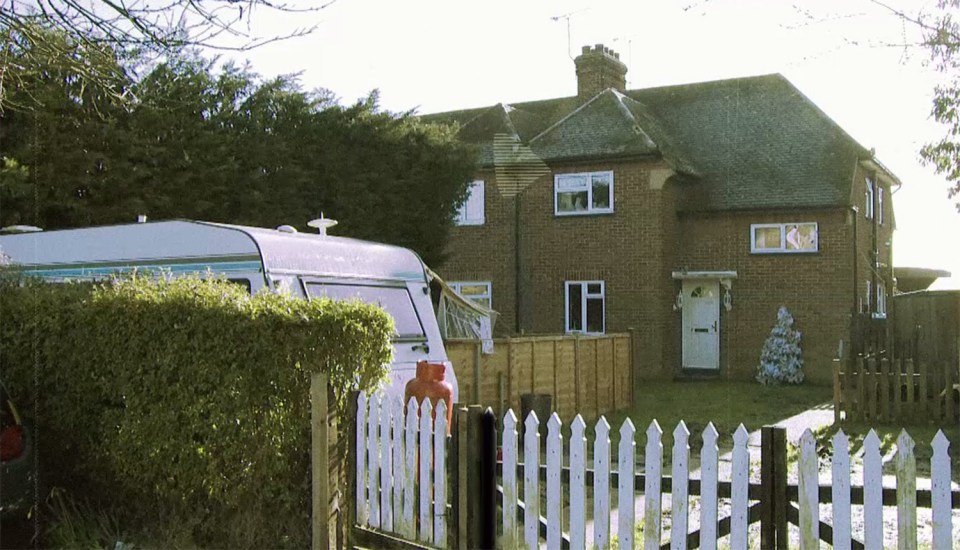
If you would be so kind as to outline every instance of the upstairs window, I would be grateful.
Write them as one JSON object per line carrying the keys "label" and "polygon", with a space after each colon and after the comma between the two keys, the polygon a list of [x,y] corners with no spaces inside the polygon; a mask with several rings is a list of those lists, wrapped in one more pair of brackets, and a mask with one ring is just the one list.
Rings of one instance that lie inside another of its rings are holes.
{"label": "upstairs window", "polygon": [[564,215],[583,215],[607,213],[613,212],[613,171],[608,171],[570,174],[560,174],[555,176],[555,214],[559,216]]}
{"label": "upstairs window", "polygon": [[884,220],[884,188],[881,186],[877,186],[877,200],[878,198],[877,207],[877,216],[878,224],[882,225]]}
{"label": "upstairs window", "polygon": [[751,224],[751,253],[806,253],[818,251],[818,225],[814,222],[804,222],[800,223],[766,224]]}
{"label": "upstairs window", "polygon": [[481,179],[473,182],[469,185],[467,197],[466,201],[461,206],[454,220],[457,225],[483,225],[485,221],[484,198],[485,200],[484,183]]}
{"label": "upstairs window", "polygon": [[603,334],[605,329],[605,289],[603,281],[566,281],[565,286],[565,333]]}
{"label": "upstairs window", "polygon": [[875,188],[874,181],[868,177],[865,181],[865,206],[864,211],[866,219],[873,219],[874,215],[874,198]]}
{"label": "upstairs window", "polygon": [[458,281],[454,282],[448,282],[448,285],[464,297],[488,308],[492,308],[492,283],[488,281],[477,281],[465,282]]}

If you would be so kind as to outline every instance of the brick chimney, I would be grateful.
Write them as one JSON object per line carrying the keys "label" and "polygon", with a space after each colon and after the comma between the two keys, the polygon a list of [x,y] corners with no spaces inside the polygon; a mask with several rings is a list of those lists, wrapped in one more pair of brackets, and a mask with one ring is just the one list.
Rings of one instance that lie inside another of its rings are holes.
{"label": "brick chimney", "polygon": [[626,89],[625,75],[627,71],[627,66],[619,60],[619,54],[601,44],[597,44],[593,47],[583,46],[581,54],[574,61],[576,69],[578,92],[578,96],[581,102],[585,102],[609,87],[622,92]]}

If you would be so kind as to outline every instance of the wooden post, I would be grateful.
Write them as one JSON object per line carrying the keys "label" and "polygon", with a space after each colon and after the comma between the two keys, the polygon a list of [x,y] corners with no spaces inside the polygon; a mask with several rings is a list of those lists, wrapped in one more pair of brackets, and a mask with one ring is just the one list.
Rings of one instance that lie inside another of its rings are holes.
{"label": "wooden post", "polygon": [[911,357],[906,360],[907,374],[907,380],[906,385],[907,397],[906,401],[907,403],[906,412],[905,416],[915,420],[916,415],[915,404],[915,392],[917,384],[915,378],[915,366],[914,361]]}
{"label": "wooden post", "polygon": [[638,364],[636,350],[636,328],[629,328],[630,361],[629,372],[630,404],[631,407],[635,404],[636,388],[636,371],[638,368]]}
{"label": "wooden post", "polygon": [[[760,510],[761,536],[761,548],[775,548],[776,542],[776,525],[774,521],[776,505],[775,499],[773,426],[763,426],[761,430],[761,506]],[[837,407],[835,403],[835,417],[837,414]]]}
{"label": "wooden post", "polygon": [[580,339],[578,334],[574,339],[574,366],[575,396],[575,411],[581,411],[582,409],[580,394],[581,389],[580,356]]}
{"label": "wooden post", "polygon": [[892,378],[894,387],[892,392],[893,396],[893,402],[894,408],[892,420],[901,420],[903,417],[903,411],[902,406],[904,382],[904,359],[902,355],[891,365],[892,371]]}
{"label": "wooden post", "polygon": [[497,440],[496,417],[492,409],[488,407],[481,415],[478,435],[479,451],[478,455],[479,469],[478,481],[480,486],[478,497],[479,510],[477,514],[479,521],[478,548],[495,548],[497,532],[496,517],[497,503],[496,494],[496,466]]}
{"label": "wooden post", "polygon": [[619,374],[618,371],[616,336],[611,336],[609,340],[611,344],[612,375],[611,380],[611,401],[614,411],[618,410],[618,391],[617,378]]}
{"label": "wooden post", "polygon": [[600,340],[595,338],[592,343],[594,347],[594,372],[593,381],[595,385],[596,406],[595,410],[596,412],[595,417],[599,417],[603,413],[608,411],[601,411],[601,405],[602,401],[600,393],[600,380],[601,376],[600,371],[600,361],[599,354]]}
{"label": "wooden post", "polygon": [[788,550],[789,534],[787,523],[787,506],[788,502],[787,491],[787,444],[786,429],[775,426],[772,430],[772,440],[774,468],[774,529],[776,533],[776,550]]}
{"label": "wooden post", "polygon": [[468,409],[464,407],[458,407],[453,418],[454,426],[454,438],[450,447],[451,451],[455,453],[449,462],[455,466],[454,482],[450,484],[451,494],[455,495],[452,522],[454,526],[454,534],[455,548],[462,550],[469,548],[467,541],[467,527],[469,523],[468,510],[467,512],[468,500],[467,490],[468,484],[468,473],[467,464],[468,448],[467,443]]}
{"label": "wooden post", "polygon": [[473,385],[474,385],[472,398],[474,403],[481,403],[481,391],[480,387],[481,383],[481,374],[480,370],[481,364],[482,341],[477,341],[474,354],[473,375]]}
{"label": "wooden post", "polygon": [[325,373],[313,372],[311,376],[310,394],[311,410],[311,437],[312,505],[312,548],[316,550],[328,548],[330,543],[329,523],[330,515],[329,486],[329,460],[328,422],[327,377]]}
{"label": "wooden post", "polygon": [[834,417],[834,424],[839,424],[841,420],[842,401],[841,370],[842,359],[833,359],[833,395]]}
{"label": "wooden post", "polygon": [[871,422],[876,421],[878,410],[877,397],[879,364],[881,360],[875,357],[870,363],[870,370],[866,373],[867,379],[866,389],[867,393],[867,407],[868,417]]}
{"label": "wooden post", "polygon": [[553,409],[559,411],[561,406],[559,379],[558,367],[559,359],[557,349],[557,340],[555,337],[552,341],[553,372]]}
{"label": "wooden post", "polygon": [[857,370],[860,371],[857,380],[857,394],[859,397],[857,400],[857,417],[863,420],[867,420],[867,383],[864,372],[867,368],[867,364],[866,360],[862,358],[857,359]]}
{"label": "wooden post", "polygon": [[465,526],[465,548],[481,548],[481,533],[479,512],[481,508],[481,494],[483,489],[481,485],[481,426],[483,411],[479,405],[469,405],[465,414],[466,426],[460,426],[461,434],[465,436],[461,446],[460,464],[459,469],[466,477],[461,480],[460,490],[465,500],[463,509],[466,513],[461,515],[461,523],[465,519],[469,518]]}
{"label": "wooden post", "polygon": [[357,446],[358,428],[357,421],[359,391],[351,391],[348,396],[346,422],[346,432],[348,440],[346,441],[347,455],[346,465],[347,469],[347,480],[346,491],[352,498],[347,498],[346,517],[347,546],[352,546],[352,535],[353,527],[357,524],[356,509],[357,495],[355,494],[357,483]]}
{"label": "wooden post", "polygon": [[880,409],[881,419],[884,421],[890,421],[891,412],[890,401],[890,382],[889,377],[890,371],[889,366],[890,362],[890,358],[882,358],[880,365],[880,400],[881,398]]}
{"label": "wooden post", "polygon": [[932,409],[929,405],[930,396],[928,382],[928,369],[929,361],[919,361],[917,366],[919,371],[918,379],[919,385],[919,413],[922,421],[932,420]]}

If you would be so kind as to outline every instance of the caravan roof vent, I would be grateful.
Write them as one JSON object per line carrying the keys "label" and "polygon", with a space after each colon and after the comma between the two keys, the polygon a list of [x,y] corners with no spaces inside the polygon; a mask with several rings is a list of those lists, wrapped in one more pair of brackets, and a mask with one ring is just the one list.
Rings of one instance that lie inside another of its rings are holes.
{"label": "caravan roof vent", "polygon": [[28,233],[41,232],[44,230],[40,227],[25,225],[13,225],[1,228],[0,230],[0,234],[9,234]]}
{"label": "caravan roof vent", "polygon": [[278,232],[287,233],[297,233],[298,231],[294,226],[284,224],[277,227],[276,229]]}
{"label": "caravan roof vent", "polygon": [[318,229],[320,235],[326,235],[328,229],[338,224],[336,220],[323,217],[322,212],[320,218],[308,221],[307,224],[310,227]]}

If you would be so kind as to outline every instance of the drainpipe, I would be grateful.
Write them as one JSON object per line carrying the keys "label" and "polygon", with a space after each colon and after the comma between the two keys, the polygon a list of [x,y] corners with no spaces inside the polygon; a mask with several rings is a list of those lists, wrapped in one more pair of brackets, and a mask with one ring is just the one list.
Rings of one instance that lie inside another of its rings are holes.
{"label": "drainpipe", "polygon": [[859,209],[855,206],[851,206],[850,210],[852,214],[853,226],[853,243],[852,252],[853,266],[852,288],[851,333],[851,344],[850,348],[851,352],[851,358],[856,350],[854,344],[860,342],[854,342],[854,334],[858,327],[858,314],[859,310],[858,303],[859,294],[858,285],[858,220]]}
{"label": "drainpipe", "polygon": [[515,247],[515,334],[521,334],[521,306],[522,302],[521,295],[521,251],[520,247],[521,241],[521,229],[520,225],[521,215],[521,193],[516,193],[515,198],[514,241]]}

